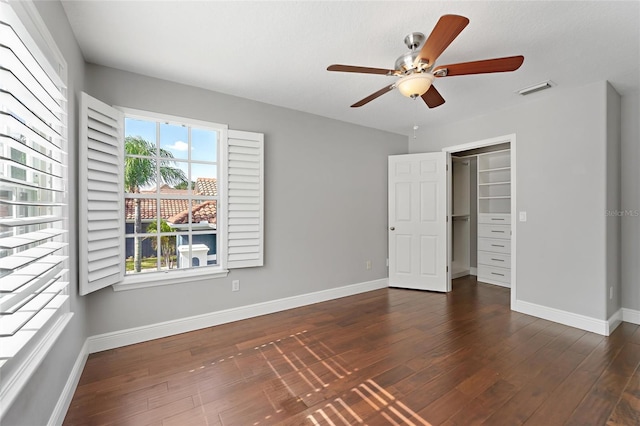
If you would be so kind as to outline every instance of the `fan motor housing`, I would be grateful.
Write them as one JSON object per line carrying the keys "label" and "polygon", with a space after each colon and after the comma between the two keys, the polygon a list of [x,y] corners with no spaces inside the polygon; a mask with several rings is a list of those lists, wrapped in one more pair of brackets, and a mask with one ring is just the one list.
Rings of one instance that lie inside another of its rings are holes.
{"label": "fan motor housing", "polygon": [[419,55],[419,49],[424,43],[426,38],[424,34],[419,32],[414,32],[407,35],[404,40],[405,45],[410,49],[410,51],[400,56],[395,63],[395,70],[401,71],[402,73],[409,74],[414,71],[428,71],[431,67],[426,68],[422,66],[422,61],[418,67],[414,65]]}
{"label": "fan motor housing", "polygon": [[425,64],[424,62],[420,61],[417,67],[414,64],[419,55],[419,51],[411,51],[413,52],[408,52],[402,55],[396,60],[395,65],[395,70],[401,71],[402,73],[407,74],[416,71],[421,72],[428,71],[433,67],[429,64]]}

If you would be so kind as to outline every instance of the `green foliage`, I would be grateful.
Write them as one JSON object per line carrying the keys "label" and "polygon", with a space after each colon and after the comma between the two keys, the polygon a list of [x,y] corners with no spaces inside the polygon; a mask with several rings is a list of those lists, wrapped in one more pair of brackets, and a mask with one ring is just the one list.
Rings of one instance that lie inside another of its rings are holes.
{"label": "green foliage", "polygon": [[183,190],[186,189],[195,189],[196,182],[191,181],[189,185],[186,181],[175,185],[174,188]]}
{"label": "green foliage", "polygon": [[[161,261],[163,265],[169,269],[172,269],[174,265],[173,261],[175,257],[176,249],[176,237],[174,236],[164,235],[160,237],[160,252],[162,260]],[[165,219],[160,219],[160,233],[175,233],[175,230],[167,223]],[[147,233],[157,233],[157,220],[149,224],[147,228]],[[157,241],[159,240],[155,237],[146,237],[151,239],[151,244],[155,251],[157,248]]]}
{"label": "green foliage", "polygon": [[[157,183],[157,174],[156,170],[159,165],[160,180],[169,185],[188,184],[187,179],[183,171],[175,166],[176,164],[172,152],[161,148],[157,153],[156,152],[156,145],[140,137],[129,136],[125,138],[125,151],[127,155],[125,161],[125,188],[127,192],[134,193],[139,192],[141,187],[152,184]],[[160,158],[157,165],[157,154]]]}

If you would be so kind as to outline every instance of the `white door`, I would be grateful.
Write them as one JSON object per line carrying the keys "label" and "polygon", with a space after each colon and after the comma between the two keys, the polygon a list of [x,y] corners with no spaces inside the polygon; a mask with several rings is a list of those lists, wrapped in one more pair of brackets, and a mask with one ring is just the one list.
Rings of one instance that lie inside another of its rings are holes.
{"label": "white door", "polygon": [[389,156],[389,225],[388,229],[389,239],[389,286],[396,287],[445,292],[448,291],[447,268],[447,190],[446,153],[442,152]]}

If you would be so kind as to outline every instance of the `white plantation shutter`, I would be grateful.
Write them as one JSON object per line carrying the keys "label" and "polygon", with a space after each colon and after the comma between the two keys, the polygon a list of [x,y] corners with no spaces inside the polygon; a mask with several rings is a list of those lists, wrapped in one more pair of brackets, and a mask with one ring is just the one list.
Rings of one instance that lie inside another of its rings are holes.
{"label": "white plantation shutter", "polygon": [[240,131],[228,130],[227,157],[227,184],[228,188],[226,200],[227,204],[227,268],[233,268],[263,266],[264,192],[264,138],[263,134]]}
{"label": "white plantation shutter", "polygon": [[66,100],[64,96],[65,87],[54,66],[46,59],[10,5],[0,1],[0,351],[0,406],[7,407],[17,395],[21,387],[72,316],[69,312],[67,260],[68,256],[67,181]]}
{"label": "white plantation shutter", "polygon": [[80,248],[79,252],[80,294],[84,295],[110,285],[118,283],[124,278],[125,247],[124,242],[124,183],[123,179],[124,157],[123,134],[123,114],[110,106],[82,92],[80,108],[79,190],[79,230]]}

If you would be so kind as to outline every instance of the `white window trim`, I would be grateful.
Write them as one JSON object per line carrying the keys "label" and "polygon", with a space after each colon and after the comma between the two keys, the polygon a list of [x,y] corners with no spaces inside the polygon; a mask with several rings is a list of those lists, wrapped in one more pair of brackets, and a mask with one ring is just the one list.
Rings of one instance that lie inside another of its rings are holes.
{"label": "white window trim", "polygon": [[[216,229],[217,253],[220,264],[216,266],[209,266],[205,268],[195,268],[180,270],[179,276],[177,270],[171,271],[159,271],[126,275],[121,283],[111,285],[114,291],[132,290],[167,285],[179,285],[186,282],[190,282],[227,277],[229,271],[227,267],[227,243],[220,243],[220,237],[224,238],[227,234],[227,227],[226,208],[217,210],[218,219]],[[194,127],[215,130],[220,132],[217,157],[218,202],[226,199],[227,177],[227,150],[223,149],[227,143],[229,129],[227,125],[184,117],[159,113],[119,106],[113,106],[127,117],[146,120],[151,119],[172,124],[184,124]]]}
{"label": "white window trim", "polygon": [[197,269],[181,270],[181,274],[177,275],[169,271],[160,271],[126,276],[122,282],[117,284],[112,285],[113,291],[122,291],[131,290],[168,285],[181,285],[187,282],[193,282],[227,277],[229,270],[220,267],[210,266],[205,269],[201,268]]}

